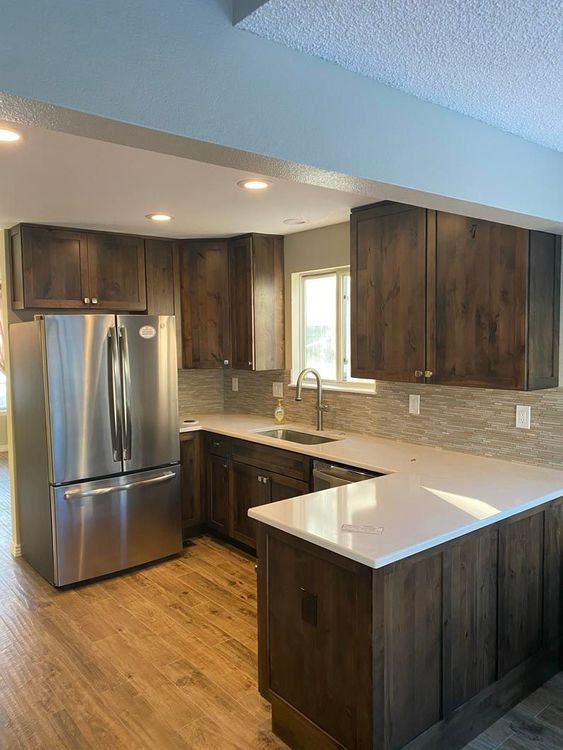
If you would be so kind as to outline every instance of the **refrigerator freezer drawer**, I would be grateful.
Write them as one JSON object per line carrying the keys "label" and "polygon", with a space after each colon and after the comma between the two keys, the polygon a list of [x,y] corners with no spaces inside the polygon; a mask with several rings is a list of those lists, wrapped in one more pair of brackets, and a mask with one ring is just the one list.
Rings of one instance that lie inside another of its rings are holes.
{"label": "refrigerator freezer drawer", "polygon": [[156,470],[152,470],[96,481],[51,488],[54,522],[55,585],[62,586],[122,570],[180,552],[182,548],[180,490],[180,471],[178,465]]}

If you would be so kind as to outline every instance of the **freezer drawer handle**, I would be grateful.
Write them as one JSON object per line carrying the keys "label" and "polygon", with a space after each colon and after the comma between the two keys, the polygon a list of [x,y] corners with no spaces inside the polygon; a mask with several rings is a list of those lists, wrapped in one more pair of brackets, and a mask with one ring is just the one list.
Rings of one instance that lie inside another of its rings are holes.
{"label": "freezer drawer handle", "polygon": [[143,486],[158,484],[171,480],[175,476],[175,472],[167,472],[161,475],[124,484],[82,491],[78,489],[69,490],[64,493],[64,499],[69,500],[87,497],[98,496],[130,489]]}

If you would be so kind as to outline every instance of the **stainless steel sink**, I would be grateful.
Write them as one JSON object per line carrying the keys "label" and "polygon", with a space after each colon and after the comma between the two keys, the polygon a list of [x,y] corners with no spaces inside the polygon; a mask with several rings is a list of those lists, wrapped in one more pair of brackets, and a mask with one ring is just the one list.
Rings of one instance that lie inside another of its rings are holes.
{"label": "stainless steel sink", "polygon": [[312,445],[338,441],[341,438],[332,438],[324,435],[304,433],[288,429],[280,428],[276,429],[261,431],[258,434],[278,439],[296,443]]}

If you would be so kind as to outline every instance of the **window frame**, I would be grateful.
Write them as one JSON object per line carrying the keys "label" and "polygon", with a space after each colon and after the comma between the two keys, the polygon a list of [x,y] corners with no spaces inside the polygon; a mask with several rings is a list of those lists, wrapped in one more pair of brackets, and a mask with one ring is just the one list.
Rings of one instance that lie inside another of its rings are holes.
{"label": "window frame", "polygon": [[[344,280],[346,276],[350,277],[351,270],[349,265],[345,265],[297,272],[291,274],[292,306],[291,311],[292,349],[292,359],[291,386],[295,385],[299,373],[305,366],[305,338],[304,334],[305,314],[305,280],[312,277],[316,278],[336,275],[336,348],[337,352],[336,363],[336,379],[323,379],[323,386],[329,390],[339,390],[351,392],[372,393],[376,392],[375,380],[354,378],[344,379],[346,364],[351,370],[351,362],[346,362],[346,338],[344,333],[345,317],[345,299]],[[315,387],[315,380],[307,376],[304,382],[304,387]]]}

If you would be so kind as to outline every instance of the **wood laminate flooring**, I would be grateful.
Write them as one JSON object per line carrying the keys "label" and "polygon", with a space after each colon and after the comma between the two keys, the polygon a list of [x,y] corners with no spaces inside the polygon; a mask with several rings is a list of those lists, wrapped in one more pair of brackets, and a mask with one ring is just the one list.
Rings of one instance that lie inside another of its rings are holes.
{"label": "wood laminate flooring", "polygon": [[[9,481],[6,454],[0,454],[0,748],[91,748],[116,750],[120,748],[246,750],[288,749],[271,733],[269,705],[258,696],[256,681],[256,597],[254,559],[207,536],[196,540],[179,558],[69,590],[57,591],[21,560],[10,557]],[[466,750],[529,750],[533,749],[559,750],[563,749],[563,678],[560,674],[471,743]]]}

